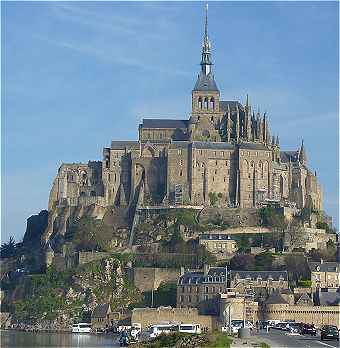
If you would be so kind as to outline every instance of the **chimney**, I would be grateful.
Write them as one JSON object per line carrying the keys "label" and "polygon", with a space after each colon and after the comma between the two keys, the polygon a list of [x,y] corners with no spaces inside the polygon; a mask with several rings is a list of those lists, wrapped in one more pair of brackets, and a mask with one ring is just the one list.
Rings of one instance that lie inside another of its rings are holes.
{"label": "chimney", "polygon": [[207,276],[209,271],[209,265],[205,264],[204,265],[204,269],[203,267],[204,272],[204,276]]}

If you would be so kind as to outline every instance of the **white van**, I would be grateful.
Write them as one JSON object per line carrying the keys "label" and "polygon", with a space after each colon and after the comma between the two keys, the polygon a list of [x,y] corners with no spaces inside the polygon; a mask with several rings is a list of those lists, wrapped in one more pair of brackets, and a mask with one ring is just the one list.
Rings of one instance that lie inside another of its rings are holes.
{"label": "white van", "polygon": [[159,324],[155,325],[152,325],[149,330],[149,337],[152,338],[158,337],[161,334],[168,334],[172,332],[176,331],[176,325],[170,324]]}
{"label": "white van", "polygon": [[179,327],[178,331],[184,333],[199,334],[201,333],[201,329],[199,324],[180,324]]}
{"label": "white van", "polygon": [[72,333],[90,333],[91,331],[91,324],[89,323],[77,323],[79,324],[74,324],[72,327]]}

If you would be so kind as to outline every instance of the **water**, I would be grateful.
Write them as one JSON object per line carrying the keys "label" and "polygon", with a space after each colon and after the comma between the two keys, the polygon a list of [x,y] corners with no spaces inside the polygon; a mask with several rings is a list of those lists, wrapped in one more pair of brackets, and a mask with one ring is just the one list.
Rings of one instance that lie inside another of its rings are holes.
{"label": "water", "polygon": [[116,336],[104,334],[100,334],[96,335],[92,334],[52,333],[40,333],[13,331],[1,330],[1,347],[52,347],[84,347],[88,348],[97,347],[108,347],[106,348],[120,347]]}

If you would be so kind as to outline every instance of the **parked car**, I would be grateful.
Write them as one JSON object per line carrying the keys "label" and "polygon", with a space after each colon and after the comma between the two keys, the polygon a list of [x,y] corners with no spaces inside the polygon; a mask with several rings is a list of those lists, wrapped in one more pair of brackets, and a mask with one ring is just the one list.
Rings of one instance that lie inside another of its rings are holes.
{"label": "parked car", "polygon": [[338,342],[339,340],[339,332],[337,327],[332,325],[326,325],[321,328],[321,340],[330,339],[336,339]]}
{"label": "parked car", "polygon": [[[231,332],[234,333],[238,333],[238,330],[243,327],[243,320],[232,320],[231,323]],[[245,327],[250,329],[251,330],[255,329],[254,328],[254,326],[250,321],[246,320],[245,323]]]}
{"label": "parked car", "polygon": [[276,329],[284,331],[289,331],[289,323],[287,322],[280,322],[276,324],[272,327],[275,329]]}
{"label": "parked car", "polygon": [[199,334],[201,333],[201,329],[199,324],[180,324],[178,330],[179,332],[186,333]]}
{"label": "parked car", "polygon": [[288,323],[288,328],[289,332],[297,334],[302,334],[303,329],[303,325],[305,325],[301,323],[297,323],[293,322],[295,323]]}
{"label": "parked car", "polygon": [[170,324],[159,324],[155,325],[152,325],[149,329],[149,337],[152,338],[158,337],[161,334],[168,334],[175,331],[178,331],[178,325]]}
{"label": "parked car", "polygon": [[301,333],[306,335],[307,334],[314,336],[316,336],[317,331],[314,325],[312,324],[303,324]]}

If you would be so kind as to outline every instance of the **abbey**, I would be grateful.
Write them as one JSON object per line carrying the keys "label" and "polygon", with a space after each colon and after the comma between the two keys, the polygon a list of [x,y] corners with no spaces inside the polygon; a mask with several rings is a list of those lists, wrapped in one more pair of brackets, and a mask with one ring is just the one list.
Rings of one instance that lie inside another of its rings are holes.
{"label": "abbey", "polygon": [[190,118],[182,120],[172,119],[144,119],[139,126],[139,139],[135,141],[112,141],[111,146],[103,149],[103,158],[101,162],[90,162],[86,164],[64,164],[60,167],[51,192],[49,210],[54,206],[87,206],[92,205],[126,207],[136,204],[151,206],[172,205],[191,205],[204,206],[215,204],[226,207],[254,208],[272,204],[284,206],[308,207],[317,210],[322,210],[322,193],[315,174],[308,168],[305,148],[303,142],[298,150],[290,151],[281,151],[278,137],[271,136],[267,114],[253,111],[247,95],[244,105],[238,101],[228,101],[222,100],[212,69],[211,45],[208,36],[207,14],[201,57],[201,69],[191,94],[192,109]]}

